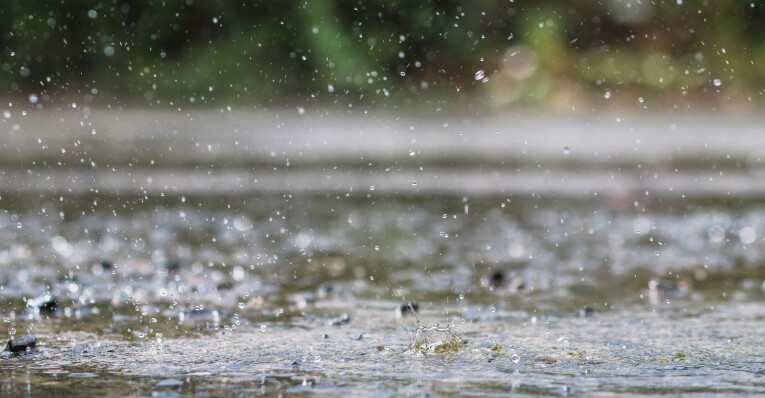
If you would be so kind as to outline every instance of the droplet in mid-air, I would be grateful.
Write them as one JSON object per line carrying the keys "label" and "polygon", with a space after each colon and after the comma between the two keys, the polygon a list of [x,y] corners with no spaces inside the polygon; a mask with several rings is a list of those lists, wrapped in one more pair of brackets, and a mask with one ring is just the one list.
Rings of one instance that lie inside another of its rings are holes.
{"label": "droplet in mid-air", "polygon": [[569,155],[570,154],[570,150],[568,146],[564,146],[563,150],[563,154],[565,155]]}
{"label": "droplet in mid-air", "polygon": [[483,70],[478,70],[475,74],[475,80],[479,81],[484,79],[485,77],[485,71]]}

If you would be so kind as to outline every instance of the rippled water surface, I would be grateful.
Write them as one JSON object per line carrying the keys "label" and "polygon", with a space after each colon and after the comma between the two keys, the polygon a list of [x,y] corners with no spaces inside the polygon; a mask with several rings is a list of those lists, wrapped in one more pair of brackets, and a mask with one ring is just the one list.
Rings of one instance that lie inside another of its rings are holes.
{"label": "rippled water surface", "polygon": [[137,113],[115,112],[40,114],[4,127],[0,166],[0,330],[7,338],[32,333],[37,337],[37,351],[0,357],[2,394],[174,395],[291,395],[352,396],[464,395],[763,394],[763,365],[765,210],[760,123],[719,120],[551,120],[533,117],[488,119],[400,118],[384,115],[304,119],[278,114],[241,115]]}

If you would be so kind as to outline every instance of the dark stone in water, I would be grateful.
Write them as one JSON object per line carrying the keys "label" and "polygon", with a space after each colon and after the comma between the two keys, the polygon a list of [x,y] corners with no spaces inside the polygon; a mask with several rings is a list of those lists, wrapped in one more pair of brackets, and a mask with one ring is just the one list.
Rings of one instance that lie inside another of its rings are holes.
{"label": "dark stone in water", "polygon": [[490,276],[489,281],[489,286],[492,288],[499,288],[503,286],[505,282],[505,277],[503,272],[501,271],[496,271]]}
{"label": "dark stone in water", "polygon": [[343,326],[349,323],[350,323],[351,319],[349,314],[347,313],[343,313],[340,317],[329,321],[329,325],[332,326]]}
{"label": "dark stone in water", "polygon": [[58,308],[58,301],[56,297],[48,293],[28,300],[27,303],[28,308],[32,311],[40,314],[41,315],[51,315],[55,313]]}
{"label": "dark stone in water", "polygon": [[27,335],[14,339],[13,338],[8,341],[6,350],[15,353],[19,353],[34,349],[36,344],[36,337],[32,334],[27,334]]}
{"label": "dark stone in water", "polygon": [[109,270],[113,268],[114,268],[114,264],[112,262],[105,260],[104,260],[100,262],[100,264],[103,270]]}
{"label": "dark stone in water", "polygon": [[58,306],[58,302],[56,297],[51,297],[50,300],[44,302],[39,305],[38,307],[41,315],[52,315],[57,310]]}
{"label": "dark stone in water", "polygon": [[174,273],[180,271],[181,267],[181,264],[178,262],[171,262],[166,265],[166,268],[169,272]]}
{"label": "dark stone in water", "polygon": [[216,289],[220,291],[221,290],[231,290],[234,288],[235,282],[230,280],[225,280],[220,282],[216,285]]}
{"label": "dark stone in water", "polygon": [[417,312],[419,311],[419,307],[416,303],[412,303],[411,302],[407,303],[403,303],[398,310],[398,314],[403,317],[406,316],[412,316]]}
{"label": "dark stone in water", "polygon": [[319,298],[324,299],[328,298],[336,293],[336,287],[332,284],[323,284],[317,288],[317,294]]}

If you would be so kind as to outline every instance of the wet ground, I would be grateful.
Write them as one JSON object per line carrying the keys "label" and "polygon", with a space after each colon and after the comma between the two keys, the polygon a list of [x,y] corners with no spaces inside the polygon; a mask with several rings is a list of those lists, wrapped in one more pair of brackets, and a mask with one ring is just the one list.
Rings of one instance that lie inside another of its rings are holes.
{"label": "wet ground", "polygon": [[328,115],[84,111],[13,116],[2,124],[0,151],[0,310],[6,339],[32,333],[38,338],[34,352],[0,357],[0,388],[4,394],[211,396],[291,395],[366,396],[697,394],[763,394],[763,362],[765,219],[765,143],[759,121],[685,118],[623,120],[610,117],[556,119],[530,116],[478,119],[453,116],[401,117],[379,114]]}

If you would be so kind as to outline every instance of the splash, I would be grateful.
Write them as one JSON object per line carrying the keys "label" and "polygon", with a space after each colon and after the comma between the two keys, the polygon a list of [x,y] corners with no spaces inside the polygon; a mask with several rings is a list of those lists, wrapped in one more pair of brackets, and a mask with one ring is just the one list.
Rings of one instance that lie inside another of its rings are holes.
{"label": "splash", "polygon": [[457,352],[464,344],[460,336],[448,327],[442,327],[439,325],[434,325],[427,327],[418,324],[415,334],[410,336],[411,342],[408,350],[416,354],[440,353]]}

